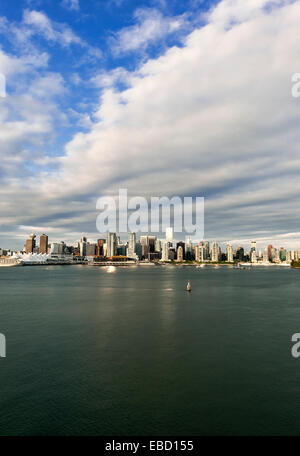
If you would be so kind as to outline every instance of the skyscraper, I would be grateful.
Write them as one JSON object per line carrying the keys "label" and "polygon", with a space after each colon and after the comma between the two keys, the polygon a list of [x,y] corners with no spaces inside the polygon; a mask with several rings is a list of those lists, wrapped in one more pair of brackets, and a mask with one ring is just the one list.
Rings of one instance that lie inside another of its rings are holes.
{"label": "skyscraper", "polygon": [[86,249],[87,241],[86,237],[82,237],[80,243],[80,256],[86,256]]}
{"label": "skyscraper", "polygon": [[97,247],[96,254],[98,256],[104,256],[104,249],[105,239],[98,239],[97,243]]}
{"label": "skyscraper", "polygon": [[36,246],[36,236],[35,234],[31,234],[29,239],[27,240],[26,241],[25,248],[25,252],[28,253],[33,253],[34,250]]}
{"label": "skyscraper", "polygon": [[168,242],[165,241],[163,244],[162,249],[162,261],[169,261],[169,246]]}
{"label": "skyscraper", "polygon": [[48,236],[46,234],[42,234],[40,237],[40,242],[39,253],[46,254],[48,251]]}
{"label": "skyscraper", "polygon": [[182,262],[183,260],[183,249],[181,245],[177,248],[177,260],[178,262]]}
{"label": "skyscraper", "polygon": [[136,258],[136,233],[129,233],[128,243],[127,256],[129,258]]}
{"label": "skyscraper", "polygon": [[172,243],[173,243],[173,228],[171,227],[167,227],[166,230],[166,241]]}
{"label": "skyscraper", "polygon": [[153,253],[155,252],[155,248],[156,236],[150,236],[148,237],[149,253]]}
{"label": "skyscraper", "polygon": [[226,247],[226,256],[227,262],[233,262],[233,252],[231,244],[227,244]]}
{"label": "skyscraper", "polygon": [[108,231],[107,240],[107,257],[111,257],[116,255],[117,247],[117,240],[116,233],[109,233]]}
{"label": "skyscraper", "polygon": [[140,236],[140,241],[142,248],[142,257],[147,258],[148,258],[149,248],[149,243],[148,236],[144,235],[142,236]]}
{"label": "skyscraper", "polygon": [[211,248],[211,259],[213,262],[217,262],[219,259],[219,247],[217,243],[215,242],[213,242]]}

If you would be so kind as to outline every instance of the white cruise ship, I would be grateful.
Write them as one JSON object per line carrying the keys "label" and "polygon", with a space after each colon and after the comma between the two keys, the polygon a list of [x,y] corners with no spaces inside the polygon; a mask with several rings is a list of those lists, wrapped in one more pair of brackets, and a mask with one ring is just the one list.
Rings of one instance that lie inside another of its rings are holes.
{"label": "white cruise ship", "polygon": [[9,267],[20,266],[21,264],[20,260],[17,258],[2,257],[1,259],[0,257],[0,267]]}

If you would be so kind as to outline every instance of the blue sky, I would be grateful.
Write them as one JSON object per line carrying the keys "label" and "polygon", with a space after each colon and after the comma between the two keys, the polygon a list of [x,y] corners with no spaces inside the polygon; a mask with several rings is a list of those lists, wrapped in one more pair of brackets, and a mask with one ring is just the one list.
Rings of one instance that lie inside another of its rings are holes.
{"label": "blue sky", "polygon": [[[67,118],[63,124],[59,120],[56,124],[56,136],[47,147],[48,153],[58,155],[63,154],[64,145],[80,128],[84,131],[89,124],[83,120],[85,114],[93,121],[92,114],[101,93],[101,87],[91,81],[96,74],[108,72],[118,68],[133,71],[149,58],[155,58],[162,54],[166,49],[175,45],[182,46],[182,39],[198,24],[202,21],[202,14],[210,8],[212,2],[193,0],[189,2],[177,1],[152,0],[143,2],[127,0],[96,1],[90,0],[28,0],[18,1],[2,0],[0,7],[0,13],[3,23],[1,37],[1,48],[12,55],[20,57],[27,53],[34,52],[47,55],[47,65],[39,71],[45,74],[51,73],[61,79],[65,90],[58,93],[55,101]],[[134,28],[142,41],[130,45],[128,50],[123,50],[121,41],[126,31],[134,33]],[[182,20],[182,25],[173,31],[161,30],[168,21],[173,22]],[[12,94],[21,81],[7,78],[7,92]],[[154,23],[153,31],[143,39],[143,26],[146,32],[147,22]],[[27,163],[26,167],[35,171],[34,163]],[[71,34],[70,43],[61,34]],[[17,28],[21,37],[17,39],[14,32]],[[116,81],[116,86],[122,88],[122,81]],[[33,75],[23,75],[25,80]],[[80,114],[83,118],[80,125]]]}
{"label": "blue sky", "polygon": [[281,0],[246,2],[239,0],[223,0],[212,2],[197,0],[184,1],[76,0],[2,0],[0,7],[0,72],[6,75],[7,97],[0,100],[0,247],[20,248],[31,231],[39,233],[47,231],[51,240],[75,241],[84,233],[96,240],[96,200],[101,196],[118,194],[119,188],[127,188],[130,195],[154,196],[197,195],[206,197],[205,238],[246,244],[254,237],[262,247],[269,242],[295,248],[300,244],[299,215],[299,124],[300,102],[291,96],[291,75],[300,71],[298,54],[300,9],[299,1]]}

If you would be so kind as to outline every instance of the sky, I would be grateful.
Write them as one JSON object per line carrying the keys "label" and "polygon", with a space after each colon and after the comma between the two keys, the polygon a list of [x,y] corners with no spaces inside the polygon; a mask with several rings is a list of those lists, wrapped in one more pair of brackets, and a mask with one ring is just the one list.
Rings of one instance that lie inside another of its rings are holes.
{"label": "sky", "polygon": [[97,240],[96,220],[98,212],[96,205],[98,197],[118,195],[119,188],[127,188],[129,196],[200,196],[205,198],[205,239],[247,245],[254,239],[260,248],[270,243],[279,247],[300,248],[300,128],[300,99],[292,96],[292,75],[300,72],[300,1],[282,0],[219,0],[214,1],[188,0],[140,0],[0,0],[0,72],[6,77],[6,96],[0,99],[0,247],[21,248],[30,233],[47,233],[51,241],[76,241],[83,235]]}

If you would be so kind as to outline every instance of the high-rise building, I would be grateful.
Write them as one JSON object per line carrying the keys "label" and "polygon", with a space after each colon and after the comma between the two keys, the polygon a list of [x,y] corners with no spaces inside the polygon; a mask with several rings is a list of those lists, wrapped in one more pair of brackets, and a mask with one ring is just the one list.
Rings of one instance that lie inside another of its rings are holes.
{"label": "high-rise building", "polygon": [[59,244],[57,243],[51,243],[50,252],[52,254],[59,254]]}
{"label": "high-rise building", "polygon": [[61,255],[65,254],[66,250],[66,246],[67,247],[65,243],[63,242],[65,241],[61,241],[59,245],[59,254]]}
{"label": "high-rise building", "polygon": [[149,243],[148,236],[144,235],[142,236],[140,236],[140,240],[142,251],[142,257],[147,258],[148,258],[149,250]]}
{"label": "high-rise building", "polygon": [[272,245],[268,245],[268,257],[269,261],[272,261],[272,247],[273,249]]}
{"label": "high-rise building", "polygon": [[162,261],[169,261],[169,243],[165,241],[162,246]]}
{"label": "high-rise building", "polygon": [[40,237],[40,242],[39,253],[46,254],[48,253],[48,236],[46,234],[42,234]]}
{"label": "high-rise building", "polygon": [[286,251],[283,247],[281,247],[279,252],[279,256],[281,261],[286,261],[287,252]]}
{"label": "high-rise building", "polygon": [[136,250],[136,233],[129,233],[128,243],[127,256],[129,258],[135,259],[137,257]]}
{"label": "high-rise building", "polygon": [[209,260],[210,256],[210,245],[208,241],[205,241],[204,244],[204,250],[205,260]]}
{"label": "high-rise building", "polygon": [[111,257],[116,255],[117,249],[117,238],[116,233],[109,233],[108,231],[107,240],[107,257]]}
{"label": "high-rise building", "polygon": [[219,247],[217,243],[215,242],[213,242],[211,248],[211,261],[213,262],[217,262],[219,259]]}
{"label": "high-rise building", "polygon": [[86,256],[86,249],[87,243],[87,239],[86,237],[82,237],[80,243],[80,256]]}
{"label": "high-rise building", "polygon": [[276,247],[274,254],[274,262],[279,263],[280,261],[280,254],[278,249]]}
{"label": "high-rise building", "polygon": [[185,245],[185,259],[188,260],[192,260],[193,258],[193,248],[192,243],[190,238],[189,238]]}
{"label": "high-rise building", "polygon": [[161,241],[158,239],[156,239],[155,246],[155,252],[159,253],[160,255],[161,251]]}
{"label": "high-rise building", "polygon": [[26,241],[25,248],[25,252],[28,253],[33,253],[36,246],[36,236],[35,234],[31,234],[29,239],[27,240]]}
{"label": "high-rise building", "polygon": [[139,240],[138,242],[137,240],[136,245],[136,254],[140,260],[142,257],[142,246]]}
{"label": "high-rise building", "polygon": [[156,236],[150,236],[148,237],[149,253],[153,253],[155,252],[155,248]]}
{"label": "high-rise building", "polygon": [[105,239],[99,239],[97,240],[97,244],[96,255],[99,256],[104,256],[104,249]]}
{"label": "high-rise building", "polygon": [[226,258],[227,262],[233,262],[233,250],[231,244],[227,244],[226,247]]}
{"label": "high-rise building", "polygon": [[173,228],[171,227],[167,227],[166,230],[166,241],[172,243],[173,243]]}
{"label": "high-rise building", "polygon": [[269,262],[268,250],[266,248],[263,253],[263,262]]}
{"label": "high-rise building", "polygon": [[250,257],[251,263],[257,263],[257,255],[256,250],[252,250],[251,252],[251,256]]}
{"label": "high-rise building", "polygon": [[183,260],[183,249],[181,245],[179,245],[179,247],[177,249],[177,260],[178,262],[182,262]]}
{"label": "high-rise building", "polygon": [[181,241],[179,241],[178,243],[177,241],[176,248],[178,252],[178,248],[181,247],[182,247],[183,255],[183,259],[185,259],[185,242]]}
{"label": "high-rise building", "polygon": [[86,256],[94,256],[96,253],[96,249],[97,245],[93,243],[87,243],[86,246]]}
{"label": "high-rise building", "polygon": [[236,251],[236,259],[240,261],[243,261],[244,259],[244,254],[245,256],[244,249],[244,248],[240,246],[239,245]]}

